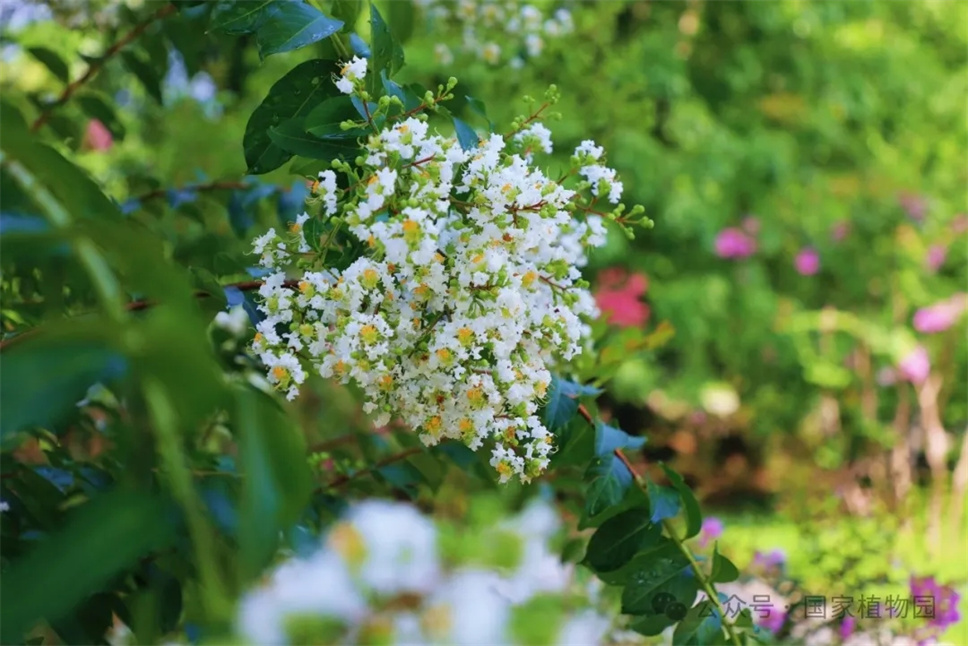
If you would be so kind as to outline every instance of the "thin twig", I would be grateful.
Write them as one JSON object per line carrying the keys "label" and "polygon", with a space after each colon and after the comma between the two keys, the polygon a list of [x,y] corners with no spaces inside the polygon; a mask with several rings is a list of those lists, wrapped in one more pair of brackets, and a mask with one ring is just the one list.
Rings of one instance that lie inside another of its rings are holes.
{"label": "thin twig", "polygon": [[151,24],[168,16],[176,10],[176,6],[172,3],[166,3],[164,6],[143,22],[138,24],[127,34],[115,43],[99,58],[91,62],[85,72],[81,77],[67,85],[57,100],[47,106],[31,126],[31,131],[36,132],[48,122],[54,109],[68,102],[78,89],[94,77],[106,63],[110,59],[122,49],[142,35]]}
{"label": "thin twig", "polygon": [[412,447],[399,453],[387,457],[377,462],[370,466],[350,474],[345,474],[337,477],[327,484],[317,488],[317,492],[341,486],[348,482],[371,473],[380,468],[393,464],[413,455],[421,453],[425,450],[421,447]]}

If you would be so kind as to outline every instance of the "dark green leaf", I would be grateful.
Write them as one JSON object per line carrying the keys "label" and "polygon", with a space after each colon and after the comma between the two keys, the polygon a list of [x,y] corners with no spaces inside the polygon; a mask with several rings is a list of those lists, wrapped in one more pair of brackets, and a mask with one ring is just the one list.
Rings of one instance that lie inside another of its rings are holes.
{"label": "dark green leaf", "polygon": [[739,572],[737,567],[727,558],[721,555],[718,551],[718,544],[714,549],[711,573],[710,578],[713,583],[726,583],[734,581],[739,578]]}
{"label": "dark green leaf", "polygon": [[363,0],[334,0],[332,7],[332,12],[334,17],[344,22],[343,31],[353,31],[363,7]]}
{"label": "dark green leaf", "polygon": [[573,397],[566,394],[567,386],[562,385],[568,383],[553,375],[548,391],[548,399],[546,403],[543,418],[545,425],[549,430],[554,431],[561,429],[571,420],[578,410],[578,401]]}
{"label": "dark green leaf", "polygon": [[586,554],[586,562],[597,572],[609,572],[617,569],[626,563],[643,547],[656,541],[661,534],[661,528],[653,524],[642,509],[632,509],[610,519],[601,526],[590,539]]}
{"label": "dark green leaf", "polygon": [[245,474],[239,525],[240,560],[241,576],[246,582],[261,572],[277,549],[281,532],[299,519],[312,494],[312,475],[305,458],[306,452],[303,437],[279,407],[265,394],[255,390],[239,388],[235,393],[235,414],[233,419],[240,441],[240,470]]}
{"label": "dark green leaf", "polygon": [[285,52],[300,48],[329,37],[343,28],[343,22],[330,18],[315,8],[300,1],[283,1],[273,3],[265,10],[267,17],[257,29],[256,37],[261,57]]}
{"label": "dark green leaf", "polygon": [[489,132],[494,132],[494,125],[487,115],[484,103],[478,99],[469,96],[465,96],[467,103],[469,109],[476,114],[484,119],[488,125]]}
{"label": "dark green leaf", "polygon": [[388,78],[393,76],[404,65],[404,54],[400,45],[393,36],[389,28],[377,9],[375,3],[371,3],[370,23],[372,55],[367,75],[368,90],[375,96],[379,94],[381,73],[385,71]]}
{"label": "dark green leaf", "polygon": [[649,567],[654,563],[663,560],[670,560],[678,563],[684,568],[688,563],[680,548],[670,539],[660,534],[644,546],[640,550],[628,563],[614,571],[599,573],[599,578],[607,584],[622,586],[630,584],[634,575],[638,572]]}
{"label": "dark green leaf", "polygon": [[587,491],[585,511],[589,518],[594,518],[605,512],[610,507],[619,504],[628,488],[628,484],[621,481],[619,476],[613,473],[598,477],[592,482]]}
{"label": "dark green leaf", "polygon": [[419,485],[424,482],[423,474],[414,466],[406,462],[401,462],[388,465],[378,468],[376,472],[378,473],[380,477],[393,487],[403,492],[412,500],[416,500],[419,494]]}
{"label": "dark green leaf", "polygon": [[76,96],[76,100],[83,110],[89,117],[99,120],[111,133],[114,138],[122,140],[125,134],[125,129],[113,108],[111,107],[107,98],[101,94],[87,91]]}
{"label": "dark green leaf", "polygon": [[0,438],[6,441],[10,433],[32,426],[54,427],[76,408],[76,403],[83,398],[88,388],[96,382],[121,376],[127,368],[124,358],[103,342],[40,336],[31,342],[6,350],[3,355],[3,378],[0,382],[0,400],[2,407],[0,418]]}
{"label": "dark green leaf", "polygon": [[292,119],[306,116],[327,97],[337,96],[338,92],[331,79],[338,70],[335,62],[317,59],[304,62],[297,66],[273,85],[266,97],[249,119],[243,140],[245,159],[251,174],[261,174],[274,170],[291,158],[292,154],[274,144],[269,134],[270,129]]}
{"label": "dark green leaf", "polygon": [[59,55],[50,49],[43,47],[30,47],[26,49],[31,55],[48,68],[49,71],[57,78],[65,83],[69,82],[69,69],[67,65]]}
{"label": "dark green leaf", "polygon": [[653,522],[658,523],[665,519],[674,517],[678,514],[680,507],[680,503],[679,496],[676,490],[670,487],[657,485],[650,480],[647,480],[647,489],[650,505],[652,512],[651,517]]}
{"label": "dark green leaf", "polygon": [[305,131],[301,120],[291,120],[283,123],[279,126],[270,128],[269,135],[273,143],[281,149],[291,153],[310,158],[323,160],[328,162],[338,158],[343,159],[349,159],[359,150],[359,144],[353,139],[331,137],[324,139],[311,135]]}
{"label": "dark green leaf", "polygon": [[662,468],[666,475],[672,483],[679,495],[686,513],[687,525],[686,533],[684,538],[688,539],[698,535],[701,530],[702,522],[702,518],[699,504],[690,488],[685,483],[681,476],[663,463]]}
{"label": "dark green leaf", "polygon": [[385,5],[388,24],[394,39],[402,45],[408,41],[412,35],[414,30],[414,8],[412,0],[390,0]]}
{"label": "dark green leaf", "polygon": [[646,442],[645,438],[631,436],[621,429],[610,426],[600,421],[596,425],[596,455],[603,458],[611,454],[616,450],[628,448],[634,450],[641,448]]}
{"label": "dark green leaf", "polygon": [[129,492],[117,492],[102,496],[78,509],[72,522],[62,531],[43,542],[32,552],[9,568],[0,580],[4,602],[1,610],[0,626],[3,643],[21,643],[24,633],[41,617],[55,622],[88,595],[96,591],[112,577],[151,551],[166,546],[172,537],[174,525],[170,506],[149,495]]}
{"label": "dark green leaf", "polygon": [[685,612],[694,602],[699,588],[698,583],[689,566],[683,566],[683,559],[663,558],[655,560],[631,573],[628,582],[622,592],[622,613],[639,615],[648,614],[670,614],[668,604],[672,602],[682,604],[682,613],[677,617],[672,613],[672,619],[681,619]]}
{"label": "dark green leaf", "polygon": [[673,646],[698,646],[722,644],[727,643],[722,629],[722,619],[718,611],[710,600],[706,599],[690,609],[685,617],[678,625],[673,635]]}
{"label": "dark green leaf", "polygon": [[163,102],[160,77],[151,64],[145,61],[133,52],[124,50],[121,54],[126,66],[139,80],[148,94],[159,104]]}
{"label": "dark green leaf", "polygon": [[252,0],[247,2],[235,0],[226,0],[217,3],[212,13],[210,28],[216,30],[231,34],[241,34],[252,33],[262,25],[268,17],[268,8],[279,0]]}
{"label": "dark green leaf", "polygon": [[303,122],[305,131],[317,137],[324,138],[332,137],[339,138],[354,138],[365,134],[364,130],[356,129],[349,131],[341,130],[340,123],[349,120],[355,120],[357,116],[356,110],[348,96],[336,96],[325,100],[310,111]]}
{"label": "dark green leaf", "polygon": [[458,118],[454,117],[453,122],[454,127],[457,138],[463,150],[471,150],[477,147],[479,143],[479,138],[476,132],[466,123]]}
{"label": "dark green leaf", "polygon": [[661,614],[652,614],[647,616],[634,618],[629,624],[630,629],[643,635],[650,636],[655,636],[660,634],[667,628],[676,622],[667,615],[663,613]]}

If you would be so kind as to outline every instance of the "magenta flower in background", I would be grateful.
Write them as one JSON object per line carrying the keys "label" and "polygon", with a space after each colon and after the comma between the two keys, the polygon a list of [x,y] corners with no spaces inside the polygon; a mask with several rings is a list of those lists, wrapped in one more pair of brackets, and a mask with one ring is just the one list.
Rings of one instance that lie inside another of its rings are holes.
{"label": "magenta flower in background", "polygon": [[833,225],[830,232],[832,240],[835,242],[841,242],[849,234],[850,226],[848,221],[839,221]]}
{"label": "magenta flower in background", "polygon": [[820,260],[818,252],[813,247],[804,247],[797,255],[794,261],[795,267],[798,273],[804,276],[808,276],[816,274],[819,270],[820,266]]}
{"label": "magenta flower in background", "polygon": [[755,551],[751,565],[752,567],[766,569],[782,568],[786,561],[786,555],[784,551],[779,549],[775,549],[768,553],[760,552],[759,550]]}
{"label": "magenta flower in background", "polygon": [[927,351],[924,347],[919,345],[905,356],[900,362],[898,366],[898,370],[901,378],[905,379],[917,385],[923,383],[927,378],[930,372],[930,360]]}
{"label": "magenta flower in background", "polygon": [[913,326],[918,332],[929,334],[944,332],[953,326],[968,307],[968,293],[960,293],[946,300],[927,307],[922,308],[916,311],[913,318]]}
{"label": "magenta flower in background", "polygon": [[599,308],[607,318],[609,323],[621,327],[638,327],[644,325],[648,319],[650,314],[649,306],[639,300],[647,292],[648,282],[644,274],[637,273],[631,274],[618,266],[600,271],[599,277],[599,289],[595,295],[596,302]]}
{"label": "magenta flower in background", "polygon": [[769,607],[760,607],[756,609],[755,623],[761,627],[766,629],[774,633],[778,632],[784,625],[786,618],[786,611],[774,604]]}
{"label": "magenta flower in background", "polygon": [[923,221],[927,211],[927,201],[921,196],[911,193],[901,193],[898,197],[898,201],[901,207],[911,219],[917,222]]}
{"label": "magenta flower in background", "polygon": [[928,627],[939,634],[960,620],[960,614],[958,610],[960,595],[952,586],[938,583],[933,576],[921,577],[911,576],[910,581],[910,590],[915,608],[919,608],[919,615],[927,621]]}
{"label": "magenta flower in background", "polygon": [[839,630],[840,636],[842,640],[848,639],[854,632],[856,628],[856,618],[851,615],[846,615],[842,620]]}
{"label": "magenta flower in background", "polygon": [[928,250],[925,260],[925,264],[931,272],[936,272],[945,262],[947,251],[946,247],[942,245],[932,245]]}
{"label": "magenta flower in background", "polygon": [[713,516],[709,516],[703,519],[700,533],[698,539],[698,543],[701,548],[705,548],[709,543],[719,538],[722,534],[724,530],[724,524],[720,518]]}
{"label": "magenta flower in background", "polygon": [[88,122],[85,135],[85,142],[90,149],[98,151],[102,151],[110,149],[113,144],[113,138],[107,127],[101,121],[93,119]]}
{"label": "magenta flower in background", "polygon": [[756,251],[757,247],[756,241],[746,233],[740,229],[732,227],[723,230],[718,234],[715,243],[715,252],[721,258],[729,259],[744,258],[751,256]]}

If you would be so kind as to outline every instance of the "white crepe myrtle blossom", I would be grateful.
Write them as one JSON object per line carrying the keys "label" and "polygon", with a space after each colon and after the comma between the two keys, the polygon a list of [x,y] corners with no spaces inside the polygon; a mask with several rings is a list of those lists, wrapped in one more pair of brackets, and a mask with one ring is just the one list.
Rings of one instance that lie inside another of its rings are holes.
{"label": "white crepe myrtle blossom", "polygon": [[[446,27],[451,25],[460,36],[459,48],[490,65],[509,64],[513,69],[524,65],[524,57],[535,58],[542,54],[548,40],[559,38],[574,31],[574,24],[570,11],[562,8],[549,15],[534,5],[513,0],[416,0],[429,18],[429,23],[437,27],[441,38],[447,39]],[[439,61],[451,57],[448,43],[440,42],[435,50]]]}
{"label": "white crepe myrtle blossom", "polygon": [[335,82],[337,89],[344,94],[351,94],[357,89],[365,76],[367,68],[367,59],[354,56],[351,60],[342,67],[339,78]]}
{"label": "white crepe myrtle blossom", "polygon": [[[252,346],[268,370],[268,380],[292,400],[310,372],[359,386],[365,395],[364,409],[381,426],[395,416],[417,431],[427,446],[452,438],[475,450],[491,446],[491,462],[503,482],[515,477],[528,481],[547,468],[554,438],[536,414],[550,384],[552,367],[583,352],[590,332],[587,320],[599,314],[580,274],[588,249],[605,243],[604,213],[593,207],[600,191],[611,197],[622,192],[614,172],[602,165],[603,151],[586,141],[573,155],[572,188],[550,177],[534,160],[535,153],[552,152],[551,132],[532,117],[508,138],[492,133],[471,150],[463,149],[456,138],[433,132],[424,115],[402,116],[372,128],[354,165],[338,162],[334,166],[346,176],[345,189],[339,189],[335,171],[320,172],[313,200],[322,204],[321,217],[300,216],[285,235],[272,230],[253,241],[262,266],[271,272],[259,290],[263,318]],[[341,227],[365,250],[341,272],[325,267],[326,250]],[[594,185],[577,179],[580,175],[596,178]]]}
{"label": "white crepe myrtle blossom", "polygon": [[[558,514],[548,503],[533,501],[518,515],[498,524],[470,528],[436,524],[407,503],[370,500],[351,507],[347,515],[327,532],[318,551],[308,557],[286,560],[240,601],[235,628],[241,637],[252,644],[343,643],[426,644],[530,643],[534,639],[566,645],[600,643],[611,629],[611,622],[596,610],[573,565],[563,563],[551,545],[559,530]],[[559,606],[569,608],[550,617],[534,616],[529,601],[560,595]],[[479,549],[466,549],[465,532],[489,544],[501,542],[500,564]],[[520,614],[537,623],[535,634],[518,634]],[[537,583],[532,580],[535,560],[547,571]],[[518,555],[509,561],[506,552]]]}

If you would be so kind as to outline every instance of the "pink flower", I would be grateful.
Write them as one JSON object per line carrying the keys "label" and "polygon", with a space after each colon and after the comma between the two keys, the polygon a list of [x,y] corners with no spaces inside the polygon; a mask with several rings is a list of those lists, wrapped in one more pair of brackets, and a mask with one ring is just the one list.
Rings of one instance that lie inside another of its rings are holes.
{"label": "pink flower", "polygon": [[724,530],[724,524],[720,518],[713,516],[708,516],[702,520],[701,530],[698,541],[700,547],[705,548],[711,542],[719,538],[722,534]]}
{"label": "pink flower", "polygon": [[928,206],[927,201],[921,196],[911,193],[905,193],[898,195],[898,202],[902,208],[913,221],[920,222],[923,220],[926,214]]}
{"label": "pink flower", "polygon": [[819,255],[816,250],[811,247],[804,247],[797,255],[794,262],[797,272],[802,275],[807,276],[814,275],[819,271],[820,263]]}
{"label": "pink flower", "polygon": [[968,215],[964,214],[957,214],[951,224],[952,231],[956,234],[960,234],[968,231]]}
{"label": "pink flower", "polygon": [[845,221],[836,222],[831,229],[831,237],[834,242],[841,242],[848,235],[850,227],[849,222]]}
{"label": "pink flower", "polygon": [[715,243],[715,252],[719,257],[729,259],[750,257],[755,252],[757,247],[756,242],[753,238],[743,231],[737,228],[731,227],[723,230],[718,234]]}
{"label": "pink flower", "polygon": [[922,308],[916,311],[913,318],[913,326],[918,332],[929,334],[944,332],[954,325],[968,306],[968,293],[960,293],[946,300],[927,307]]}
{"label": "pink flower", "polygon": [[648,284],[646,276],[638,273],[630,274],[624,269],[616,267],[603,270],[599,275],[600,290],[595,294],[596,302],[600,310],[607,315],[608,322],[619,327],[636,327],[641,326],[648,320],[650,313],[649,307],[639,299],[647,292]]}
{"label": "pink flower", "polygon": [[898,366],[900,377],[907,380],[916,385],[924,382],[927,378],[931,369],[930,360],[927,351],[924,347],[919,345],[905,356],[900,362]]}
{"label": "pink flower", "polygon": [[102,151],[110,149],[113,144],[113,138],[110,132],[100,120],[93,119],[88,122],[85,137],[85,142],[90,149],[98,151]]}
{"label": "pink flower", "polygon": [[778,632],[783,626],[786,620],[786,611],[772,603],[769,607],[758,607],[755,611],[757,615],[754,619],[756,624],[774,633]]}
{"label": "pink flower", "polygon": [[842,640],[848,639],[854,632],[856,628],[856,618],[851,615],[846,615],[841,622],[839,633]]}
{"label": "pink flower", "polygon": [[925,263],[930,271],[935,272],[944,264],[946,258],[947,250],[945,246],[941,245],[932,245],[926,254]]}

